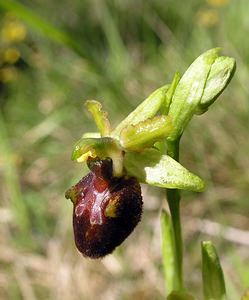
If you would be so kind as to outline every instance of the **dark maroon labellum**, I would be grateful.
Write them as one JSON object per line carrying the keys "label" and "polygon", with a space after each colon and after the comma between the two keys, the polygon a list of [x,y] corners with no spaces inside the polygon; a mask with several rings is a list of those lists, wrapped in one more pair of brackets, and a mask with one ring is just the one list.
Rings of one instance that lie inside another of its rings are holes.
{"label": "dark maroon labellum", "polygon": [[127,238],[141,219],[143,201],[142,203],[141,189],[137,180],[132,177],[125,177],[117,178],[112,176],[112,161],[108,159],[104,160],[92,159],[88,161],[88,165],[91,171],[74,186],[69,189],[65,194],[66,198],[70,198],[74,204],[73,219],[73,223],[75,243],[79,251],[85,256],[93,258],[100,258],[110,253]]}

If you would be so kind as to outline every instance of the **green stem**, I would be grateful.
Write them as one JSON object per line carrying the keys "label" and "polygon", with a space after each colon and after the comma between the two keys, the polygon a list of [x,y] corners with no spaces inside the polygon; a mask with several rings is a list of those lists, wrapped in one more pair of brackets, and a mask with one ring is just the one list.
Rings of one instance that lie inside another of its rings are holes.
{"label": "green stem", "polygon": [[[180,208],[180,194],[179,190],[175,189],[167,189],[166,191],[167,195],[167,199],[171,215],[172,220],[174,240],[175,246],[175,260],[174,283],[174,290],[178,291],[182,291],[184,288],[183,284],[182,267],[182,236],[181,231]],[[173,158],[177,161],[179,161],[179,145],[180,139],[173,142],[168,140],[167,144],[167,154]]]}
{"label": "green stem", "polygon": [[174,141],[167,141],[167,154],[177,161],[179,161],[179,146],[180,138]]}

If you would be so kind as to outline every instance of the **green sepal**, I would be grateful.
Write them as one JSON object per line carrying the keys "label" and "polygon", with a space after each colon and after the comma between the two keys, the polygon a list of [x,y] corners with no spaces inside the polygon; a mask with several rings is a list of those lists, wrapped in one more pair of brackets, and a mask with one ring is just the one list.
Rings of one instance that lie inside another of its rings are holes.
{"label": "green sepal", "polygon": [[180,291],[174,291],[167,296],[167,300],[195,300],[195,298],[193,296],[186,292]]}
{"label": "green sepal", "polygon": [[194,191],[199,192],[203,191],[205,187],[203,180],[197,176],[193,174],[186,169],[180,164],[170,157],[166,155],[162,155],[158,150],[154,149],[147,149],[140,153],[132,152],[126,152],[124,159],[124,165],[126,170],[129,175],[136,177],[139,181],[155,186],[167,188],[178,189],[182,189]]}
{"label": "green sepal", "polygon": [[102,137],[111,135],[110,134],[111,130],[110,121],[109,123],[107,112],[103,111],[102,109],[102,105],[98,101],[92,100],[87,100],[85,103],[85,105],[88,110],[92,115],[95,121],[97,127]]}
{"label": "green sepal", "polygon": [[169,115],[172,119],[174,130],[168,139],[171,140],[176,140],[182,134],[184,129],[192,117],[196,110],[198,105],[201,100],[204,90],[207,79],[212,65],[218,56],[220,49],[216,48],[207,51],[197,58],[190,66],[184,74],[180,80],[177,86],[174,94],[172,100],[169,110]]}
{"label": "green sepal", "polygon": [[203,288],[204,300],[226,300],[226,292],[224,278],[223,273],[217,253],[215,248],[211,241],[204,241],[201,243],[202,253],[202,270]]}
{"label": "green sepal", "polygon": [[121,132],[119,139],[121,146],[127,151],[140,151],[147,147],[152,147],[155,142],[168,136],[172,129],[172,124],[169,117],[163,116],[156,116],[143,121],[142,121],[135,125],[130,125],[123,129]]}
{"label": "green sepal", "polygon": [[111,134],[114,137],[118,137],[123,129],[128,126],[131,125],[135,125],[140,122],[152,117],[154,117],[159,110],[165,98],[165,95],[170,86],[171,85],[165,85],[156,90],[147,98],[133,111],[115,128]]}
{"label": "green sepal", "polygon": [[217,98],[223,91],[229,83],[233,76],[236,68],[236,63],[234,58],[222,56],[216,59],[212,65],[210,72],[207,79],[203,95],[195,113],[199,114],[206,111],[208,108]]}
{"label": "green sepal", "polygon": [[162,249],[163,271],[164,269],[165,285],[168,292],[168,293],[172,292],[174,288],[175,257],[174,253],[175,253],[173,230],[170,216],[169,215],[164,209],[161,214],[161,233]]}

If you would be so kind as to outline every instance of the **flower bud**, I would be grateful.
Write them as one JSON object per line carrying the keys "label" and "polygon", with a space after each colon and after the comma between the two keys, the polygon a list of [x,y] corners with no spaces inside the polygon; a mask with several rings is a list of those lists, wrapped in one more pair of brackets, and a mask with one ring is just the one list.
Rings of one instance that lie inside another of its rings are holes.
{"label": "flower bud", "polygon": [[194,114],[201,114],[208,110],[208,107],[213,103],[226,87],[229,83],[234,73],[236,65],[234,59],[229,57],[219,56],[220,48],[214,48],[205,52],[194,61],[186,71],[180,80],[175,89],[169,109],[168,115],[172,121],[173,129],[168,137],[168,141],[174,141],[180,138],[184,130],[192,118]]}
{"label": "flower bud", "polygon": [[75,243],[79,251],[85,256],[92,258],[100,258],[110,253],[127,238],[141,219],[142,209],[142,199],[140,186],[136,178],[124,176],[118,178],[112,176],[112,161],[109,159],[102,160],[98,159],[88,159],[88,166],[91,171],[76,184],[66,192],[65,197],[71,199],[74,205],[73,214],[73,223]]}

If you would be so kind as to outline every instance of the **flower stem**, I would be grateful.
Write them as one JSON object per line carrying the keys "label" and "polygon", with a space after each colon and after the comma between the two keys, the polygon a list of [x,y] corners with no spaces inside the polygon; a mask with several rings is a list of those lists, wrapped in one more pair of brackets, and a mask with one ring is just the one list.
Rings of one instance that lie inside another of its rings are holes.
{"label": "flower stem", "polygon": [[[179,190],[175,189],[167,189],[166,191],[168,203],[171,215],[172,221],[173,232],[175,247],[175,259],[174,282],[174,290],[178,291],[182,291],[184,289],[183,285],[182,266],[182,236],[181,231],[180,208],[180,194]],[[167,141],[167,154],[173,158],[177,161],[179,161],[179,145],[180,139],[174,141]]]}

